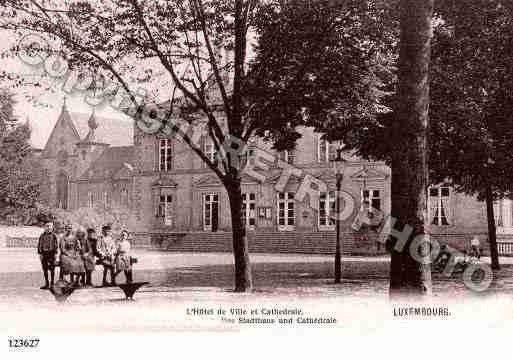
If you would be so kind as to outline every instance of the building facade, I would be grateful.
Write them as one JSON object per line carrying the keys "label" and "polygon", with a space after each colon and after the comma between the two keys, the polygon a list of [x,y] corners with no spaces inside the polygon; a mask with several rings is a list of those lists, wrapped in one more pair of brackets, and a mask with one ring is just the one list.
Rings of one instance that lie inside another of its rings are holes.
{"label": "building facade", "polygon": [[[94,112],[89,115],[70,113],[64,104],[58,120],[40,157],[45,169],[45,194],[53,206],[70,211],[86,208],[93,210],[117,211],[120,226],[129,228],[139,245],[160,245],[172,250],[231,251],[231,223],[228,196],[218,178],[188,146],[176,136],[165,137],[143,133],[131,120],[99,118]],[[335,207],[335,171],[333,162],[338,144],[327,142],[310,128],[303,128],[295,150],[276,153],[268,143],[256,139],[251,145],[272,154],[274,158],[263,173],[264,180],[245,175],[242,180],[243,204],[243,218],[248,231],[250,250],[266,252],[333,253],[335,239],[333,215]],[[458,247],[464,247],[473,235],[479,235],[486,241],[486,216],[485,205],[473,198],[454,192],[450,186],[442,185],[429,188],[429,207],[430,231]],[[342,191],[353,203],[357,215],[366,200],[385,214],[390,212],[390,168],[381,162],[369,162],[344,152]],[[382,253],[385,249],[377,243],[378,231],[368,229],[354,230],[351,219],[343,223],[343,251],[351,253]],[[496,204],[498,231],[503,236],[513,233],[513,203],[507,199]],[[300,203],[294,197],[302,183],[301,176],[308,175],[327,185],[326,191],[313,199],[307,197]],[[281,192],[276,190],[282,171],[278,161],[285,162],[300,170],[303,175],[289,178]],[[209,159],[217,156],[214,145],[204,137],[200,144]]]}

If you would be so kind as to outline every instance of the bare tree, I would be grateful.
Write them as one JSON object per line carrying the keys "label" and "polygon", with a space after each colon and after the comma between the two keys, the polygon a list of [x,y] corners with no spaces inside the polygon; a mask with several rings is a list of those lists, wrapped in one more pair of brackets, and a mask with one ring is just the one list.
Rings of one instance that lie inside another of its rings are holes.
{"label": "bare tree", "polygon": [[[242,162],[239,157],[244,155],[244,143],[253,135],[256,125],[250,115],[250,104],[246,104],[241,93],[247,70],[248,35],[258,4],[257,0],[187,0],[165,1],[120,0],[79,2],[28,0],[6,0],[1,12],[1,27],[12,30],[19,36],[35,32],[45,36],[53,51],[58,50],[73,70],[96,74],[93,81],[84,86],[86,74],[79,79],[82,87],[104,95],[112,89],[107,84],[116,83],[110,97],[125,94],[129,102],[123,105],[138,118],[145,120],[144,105],[151,101],[167,107],[167,116],[160,124],[165,127],[170,116],[192,125],[200,118],[205,119],[205,130],[219,155],[213,160],[195,143],[190,131],[176,131],[180,136],[220,179],[227,191],[230,202],[235,264],[235,290],[240,292],[252,290],[252,280],[246,233],[241,214],[242,202],[241,186]],[[144,85],[153,90],[141,98],[135,88]],[[233,52],[231,59],[226,61],[225,51]],[[47,51],[48,49],[32,48],[31,51]],[[240,148],[233,149],[235,142]]]}

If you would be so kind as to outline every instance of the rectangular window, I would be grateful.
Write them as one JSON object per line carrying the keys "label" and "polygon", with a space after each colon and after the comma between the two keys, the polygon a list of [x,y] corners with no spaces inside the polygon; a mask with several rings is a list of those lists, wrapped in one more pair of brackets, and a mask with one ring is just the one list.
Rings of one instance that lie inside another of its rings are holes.
{"label": "rectangular window", "polygon": [[319,198],[319,209],[318,224],[320,229],[333,229],[334,223],[335,225],[334,216],[336,213],[336,194],[334,190],[329,192],[321,192]]}
{"label": "rectangular window", "polygon": [[450,188],[446,186],[439,187],[430,187],[428,191],[429,197],[429,208],[430,224],[438,226],[449,225],[448,215],[450,210],[449,206],[450,192]]}
{"label": "rectangular window", "polygon": [[318,156],[319,162],[327,162],[328,160],[328,155],[329,151],[328,146],[329,148],[329,143],[324,139],[320,138],[319,140],[318,151]]}
{"label": "rectangular window", "polygon": [[255,155],[256,151],[255,152],[255,147],[253,144],[249,144],[246,149],[246,150],[241,157],[241,162],[243,167],[245,167],[248,162],[253,163],[255,159]]}
{"label": "rectangular window", "polygon": [[290,192],[284,193],[278,193],[277,209],[278,219],[278,228],[281,230],[293,230],[295,223],[295,208],[294,193]]}
{"label": "rectangular window", "polygon": [[170,171],[172,168],[172,150],[171,139],[159,139],[159,170],[162,171]]}
{"label": "rectangular window", "polygon": [[251,229],[255,228],[256,220],[256,193],[242,193],[242,219],[245,226]]}
{"label": "rectangular window", "polygon": [[158,216],[163,218],[164,224],[167,225],[172,225],[172,196],[170,195],[160,195],[159,199],[158,212]]}
{"label": "rectangular window", "polygon": [[294,164],[295,160],[295,150],[285,150],[279,152],[279,156],[280,160],[285,162],[289,164]]}
{"label": "rectangular window", "polygon": [[103,195],[103,202],[105,207],[108,207],[109,205],[109,197],[108,192],[104,192]]}
{"label": "rectangular window", "polygon": [[335,161],[337,156],[337,149],[342,144],[338,141],[335,141],[331,143],[327,141],[328,140],[322,138],[322,134],[319,138],[318,143],[318,160],[322,163]]}
{"label": "rectangular window", "polygon": [[204,143],[204,152],[207,157],[211,162],[215,162],[217,158],[217,152],[213,140],[209,138],[207,138]]}
{"label": "rectangular window", "polygon": [[371,206],[373,208],[381,211],[382,200],[381,197],[381,192],[380,190],[370,189],[366,189],[362,190],[362,204],[363,206],[363,202],[368,202]]}
{"label": "rectangular window", "polygon": [[120,192],[120,204],[123,206],[128,207],[129,201],[129,196],[128,191],[126,188],[122,188]]}
{"label": "rectangular window", "polygon": [[509,199],[500,199],[494,203],[494,211],[495,223],[497,227],[505,228],[509,228],[513,227],[513,201]]}
{"label": "rectangular window", "polygon": [[219,222],[219,195],[215,193],[209,194],[203,194],[203,223],[205,231],[213,231],[213,232],[217,231]]}
{"label": "rectangular window", "polygon": [[94,197],[93,192],[88,191],[87,194],[88,202],[88,206],[89,208],[93,208],[94,206]]}

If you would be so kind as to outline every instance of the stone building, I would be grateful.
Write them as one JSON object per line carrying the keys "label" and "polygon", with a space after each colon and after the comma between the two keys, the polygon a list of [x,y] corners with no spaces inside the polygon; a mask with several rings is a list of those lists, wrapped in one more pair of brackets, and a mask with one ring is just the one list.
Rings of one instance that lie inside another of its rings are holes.
{"label": "stone building", "polygon": [[[160,245],[172,250],[195,251],[231,251],[230,214],[227,194],[217,177],[185,143],[176,137],[167,137],[145,134],[128,119],[109,119],[96,116],[94,111],[89,115],[70,113],[64,103],[58,120],[40,157],[44,167],[47,180],[45,192],[51,203],[56,207],[72,211],[82,208],[113,210],[123,214],[120,225],[129,229],[139,245]],[[248,230],[250,251],[259,252],[333,253],[335,240],[334,222],[329,217],[335,206],[335,173],[333,161],[338,145],[324,140],[310,128],[304,128],[295,150],[276,153],[264,142],[257,140],[253,145],[275,155],[274,163],[270,163],[263,182],[249,176],[242,178],[244,219]],[[473,235],[477,234],[486,240],[486,215],[484,203],[455,192],[447,184],[429,188],[429,215],[431,232],[458,247],[464,247]],[[390,168],[383,163],[366,161],[344,152],[342,191],[354,201],[355,213],[360,209],[364,198],[386,214],[390,211]],[[293,199],[302,179],[294,176],[288,180],[282,193],[275,189],[281,173],[277,160],[286,162],[326,184],[327,188],[316,201],[317,205],[312,206],[307,196],[302,203]],[[350,220],[342,224],[343,251],[351,253],[382,253],[385,249],[376,242],[377,232],[369,229],[354,231]],[[513,203],[506,200],[497,204],[499,233],[503,235],[513,233]],[[205,138],[200,141],[204,151],[211,159],[216,155],[214,145]]]}

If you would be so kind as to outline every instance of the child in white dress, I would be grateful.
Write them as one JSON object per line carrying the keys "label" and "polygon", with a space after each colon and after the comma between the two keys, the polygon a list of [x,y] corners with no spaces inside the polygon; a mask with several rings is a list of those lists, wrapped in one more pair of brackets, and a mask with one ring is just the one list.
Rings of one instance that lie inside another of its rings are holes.
{"label": "child in white dress", "polygon": [[120,239],[117,244],[117,249],[115,261],[115,268],[116,270],[115,275],[117,275],[122,271],[124,272],[126,279],[127,284],[132,282],[132,266],[130,253],[131,247],[129,240],[129,232],[124,229],[121,233]]}

